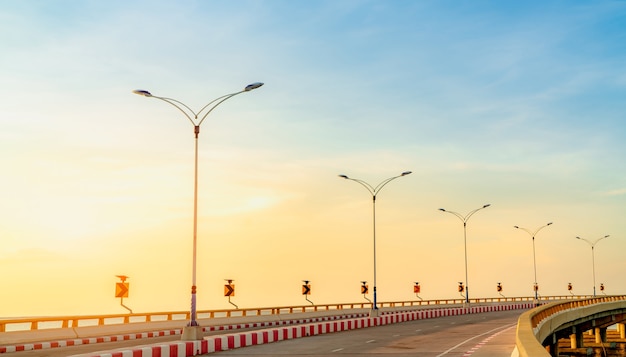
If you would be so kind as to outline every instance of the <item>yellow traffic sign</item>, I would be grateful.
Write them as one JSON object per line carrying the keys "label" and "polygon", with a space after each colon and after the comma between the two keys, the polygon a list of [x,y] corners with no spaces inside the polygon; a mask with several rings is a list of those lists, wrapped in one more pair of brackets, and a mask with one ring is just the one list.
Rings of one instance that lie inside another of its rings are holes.
{"label": "yellow traffic sign", "polygon": [[129,283],[119,282],[116,283],[115,293],[115,297],[117,298],[121,298],[128,297],[129,295]]}
{"label": "yellow traffic sign", "polygon": [[235,285],[233,284],[228,284],[224,285],[224,296],[226,297],[230,297],[235,296]]}

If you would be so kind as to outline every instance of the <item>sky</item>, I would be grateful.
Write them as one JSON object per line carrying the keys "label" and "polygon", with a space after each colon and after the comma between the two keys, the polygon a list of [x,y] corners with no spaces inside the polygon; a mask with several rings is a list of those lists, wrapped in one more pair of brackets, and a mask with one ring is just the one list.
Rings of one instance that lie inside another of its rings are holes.
{"label": "sky", "polygon": [[[422,299],[459,299],[458,282],[466,282],[471,298],[498,297],[497,282],[507,297],[531,297],[535,271],[541,296],[590,294],[603,283],[607,294],[625,294],[626,206],[626,1],[575,1],[290,1],[286,0],[182,1],[4,0],[0,4],[0,165],[0,317],[126,313],[115,294],[116,274],[129,276],[130,291],[123,303],[135,312],[189,311],[192,274],[194,126],[180,111],[165,102],[132,94],[136,88],[176,100],[197,111],[212,100],[260,81],[264,86],[225,100],[203,120],[198,141],[198,221],[197,262],[198,310],[232,309],[223,292],[224,279],[232,279],[236,289],[231,301],[241,308],[308,305],[301,291],[302,280],[310,280],[313,304],[365,302],[373,297],[375,255],[378,302],[417,300],[412,286],[419,281]],[[375,185],[406,170],[412,173],[389,182],[377,195],[375,246],[371,194],[356,182],[339,178],[340,173]],[[462,220],[438,208],[464,215],[486,204],[492,205],[469,217],[465,241]],[[550,222],[535,238],[515,225],[532,231]],[[361,281],[368,281],[370,295],[360,295]],[[592,242],[606,235],[593,249],[578,236]]]}

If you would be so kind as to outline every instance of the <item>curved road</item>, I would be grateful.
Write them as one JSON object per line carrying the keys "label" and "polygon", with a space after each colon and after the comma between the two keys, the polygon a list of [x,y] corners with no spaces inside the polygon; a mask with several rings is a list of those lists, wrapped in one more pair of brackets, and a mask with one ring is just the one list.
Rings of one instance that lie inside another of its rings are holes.
{"label": "curved road", "polygon": [[[433,318],[348,331],[331,333],[241,348],[222,352],[210,353],[228,356],[275,356],[280,355],[303,356],[324,356],[341,355],[346,356],[371,355],[380,355],[438,357],[509,357],[514,348],[516,324],[519,316],[524,310],[512,310],[510,311],[492,312]],[[124,341],[11,353],[7,356],[22,357],[33,356],[64,357],[69,355],[76,356],[92,355],[98,351],[117,350],[180,340],[180,334],[146,339]],[[213,331],[205,335],[229,334],[234,331]],[[257,327],[249,330],[265,329]]]}
{"label": "curved road", "polygon": [[427,319],[341,332],[320,335],[237,349],[209,354],[224,356],[276,356],[280,355],[301,356],[338,356],[387,355],[397,357],[411,356],[428,357],[510,357],[514,349],[516,324],[522,310],[513,310]]}

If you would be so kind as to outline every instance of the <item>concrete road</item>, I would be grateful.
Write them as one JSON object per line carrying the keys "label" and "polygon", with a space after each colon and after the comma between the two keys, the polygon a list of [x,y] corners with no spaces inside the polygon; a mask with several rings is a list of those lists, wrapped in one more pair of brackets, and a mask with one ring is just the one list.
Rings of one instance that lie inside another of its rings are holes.
{"label": "concrete road", "polygon": [[388,355],[396,357],[461,357],[510,357],[514,349],[516,324],[521,310],[508,311],[435,318],[349,331],[314,336],[243,348],[210,354],[224,356],[277,356],[281,355],[298,356],[341,356]]}

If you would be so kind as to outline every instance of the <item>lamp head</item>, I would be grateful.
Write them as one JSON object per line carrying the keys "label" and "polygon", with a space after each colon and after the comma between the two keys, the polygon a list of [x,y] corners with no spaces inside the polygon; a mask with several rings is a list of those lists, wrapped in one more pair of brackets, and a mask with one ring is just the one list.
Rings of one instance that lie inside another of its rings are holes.
{"label": "lamp head", "polygon": [[516,225],[515,227],[514,225],[514,228],[519,229],[520,227]]}
{"label": "lamp head", "polygon": [[481,208],[486,208],[492,205],[490,204],[486,204]]}
{"label": "lamp head", "polygon": [[440,211],[445,212],[447,211],[443,208],[439,208]]}
{"label": "lamp head", "polygon": [[264,83],[260,82],[257,82],[250,84],[245,87],[244,90],[245,92],[250,91],[258,88],[264,85]]}
{"label": "lamp head", "polygon": [[412,171],[406,171],[402,173],[401,176],[403,176],[408,175],[412,173]]}
{"label": "lamp head", "polygon": [[552,223],[554,222],[551,222],[547,223],[547,226],[554,224]]}
{"label": "lamp head", "polygon": [[152,95],[149,91],[143,90],[133,90],[133,93],[147,97],[152,97]]}
{"label": "lamp head", "polygon": [[338,175],[338,176],[345,179],[349,179],[349,177],[347,175],[342,174]]}

